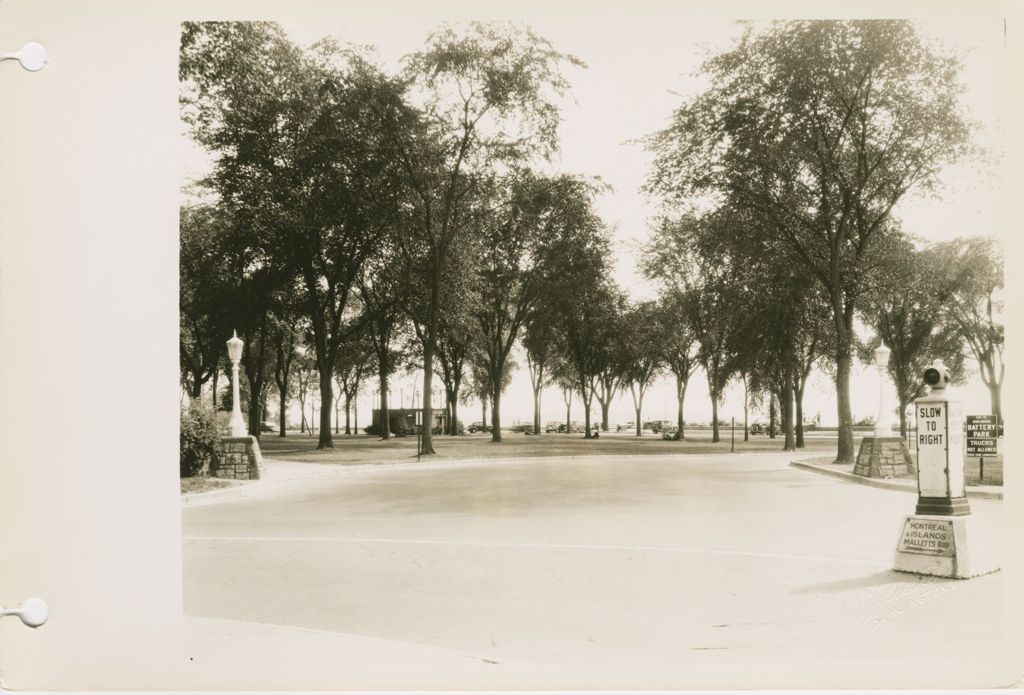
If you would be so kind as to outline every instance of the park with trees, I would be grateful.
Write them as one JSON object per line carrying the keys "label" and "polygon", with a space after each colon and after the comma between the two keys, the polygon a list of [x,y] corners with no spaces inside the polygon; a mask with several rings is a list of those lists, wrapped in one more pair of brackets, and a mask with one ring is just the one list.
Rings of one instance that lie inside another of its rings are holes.
{"label": "park with trees", "polygon": [[[393,71],[381,67],[370,50],[327,39],[302,47],[269,22],[188,22],[183,25],[179,68],[181,115],[190,138],[209,156],[209,171],[180,209],[180,378],[189,411],[183,415],[182,447],[214,410],[231,408],[225,342],[235,331],[245,342],[239,387],[250,434],[260,437],[272,401],[280,415],[271,436],[288,437],[287,411],[299,405],[301,431],[315,431],[320,451],[345,445],[333,433],[357,434],[359,394],[375,391],[380,425],[364,438],[385,441],[392,437],[388,383],[399,374],[416,374],[423,424],[444,411],[443,429],[423,426],[421,453],[431,455],[460,433],[460,408],[477,407],[495,445],[503,441],[502,398],[516,373],[528,375],[533,396],[533,432],[542,434],[541,392],[561,389],[570,433],[572,406],[583,409],[582,440],[608,430],[612,399],[628,397],[641,436],[646,393],[659,378],[672,382],[677,406],[674,440],[683,447],[691,433],[684,413],[688,386],[703,378],[711,401],[711,443],[721,443],[719,406],[728,387],[742,388],[745,438],[749,410],[768,410],[785,451],[805,447],[804,397],[813,371],[827,375],[835,389],[838,463],[855,457],[850,374],[881,340],[893,351],[888,367],[904,435],[907,405],[920,393],[923,366],[941,357],[960,381],[977,375],[990,393],[991,412],[1001,419],[1004,354],[1002,252],[992,230],[964,230],[960,238],[938,244],[904,232],[897,207],[909,195],[939,190],[947,166],[980,159],[973,124],[962,103],[958,57],[923,39],[911,21],[794,21],[748,25],[730,50],[708,56],[701,69],[707,86],[666,114],[665,126],[642,140],[652,159],[644,191],[659,209],[639,254],[639,271],[655,290],[649,297],[615,281],[617,230],[600,215],[598,199],[609,192],[601,173],[558,170],[560,112],[584,63],[525,26],[495,23],[440,26]],[[202,467],[192,454],[182,475]],[[315,400],[319,417],[306,421],[307,408]]]}

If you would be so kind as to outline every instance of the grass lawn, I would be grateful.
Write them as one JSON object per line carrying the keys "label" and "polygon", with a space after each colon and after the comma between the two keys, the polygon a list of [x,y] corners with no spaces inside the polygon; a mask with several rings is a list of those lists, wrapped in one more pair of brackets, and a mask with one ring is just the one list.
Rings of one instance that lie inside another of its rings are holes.
{"label": "grass lawn", "polygon": [[[649,434],[639,438],[630,433],[604,433],[597,439],[585,440],[581,434],[555,434],[525,435],[521,433],[503,432],[502,443],[493,443],[489,434],[453,436],[434,436],[435,455],[430,460],[483,459],[525,457],[603,455],[713,454],[730,452],[730,434],[728,428],[720,433],[722,441],[712,444],[710,428],[689,433],[684,441],[661,440],[660,435]],[[316,450],[317,437],[291,432],[285,439],[267,432],[260,439],[261,451],[266,458],[315,463],[379,463],[410,460],[416,457],[417,438],[412,436],[399,437],[384,441],[372,435],[334,435],[334,448],[330,450]],[[748,442],[742,441],[742,431],[737,431],[735,446],[736,452],[778,452],[782,450],[782,438],[770,439],[765,436],[752,436]],[[798,454],[816,452],[823,456],[834,455],[836,444],[835,433],[815,433],[806,437],[806,448],[799,450]]]}
{"label": "grass lawn", "polygon": [[183,494],[201,492],[206,492],[211,490],[234,486],[241,483],[234,481],[207,477],[205,476],[193,476],[195,477],[184,478],[180,480],[181,492]]}

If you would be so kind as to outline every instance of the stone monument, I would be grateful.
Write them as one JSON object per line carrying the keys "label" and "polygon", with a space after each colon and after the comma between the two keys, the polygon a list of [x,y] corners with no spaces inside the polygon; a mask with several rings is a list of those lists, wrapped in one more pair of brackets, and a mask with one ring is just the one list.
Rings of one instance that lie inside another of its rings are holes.
{"label": "stone monument", "polygon": [[924,372],[924,381],[931,389],[930,393],[915,400],[917,465],[919,496],[914,514],[906,517],[902,523],[895,556],[895,570],[949,578],[965,578],[996,571],[994,533],[979,528],[971,513],[967,498],[964,472],[963,417],[961,404],[946,395],[949,373],[941,360],[937,360]]}
{"label": "stone monument", "polygon": [[883,343],[874,352],[879,385],[879,404],[875,427],[872,436],[862,439],[853,472],[858,475],[874,478],[892,478],[906,476],[917,472],[905,440],[900,436],[894,436],[892,429],[893,417],[887,393],[885,374],[889,359],[890,351]]}

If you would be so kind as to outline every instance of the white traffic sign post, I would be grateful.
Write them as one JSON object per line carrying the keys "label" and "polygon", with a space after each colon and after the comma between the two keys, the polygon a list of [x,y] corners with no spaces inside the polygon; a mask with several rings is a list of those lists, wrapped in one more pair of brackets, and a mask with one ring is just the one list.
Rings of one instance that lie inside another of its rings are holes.
{"label": "white traffic sign post", "polygon": [[[945,394],[950,375],[941,360],[937,360],[925,371],[924,380],[932,389],[929,394],[915,400],[917,465],[919,495],[914,515],[904,517],[895,555],[895,570],[944,577],[965,578],[997,570],[991,549],[994,544],[979,531],[969,534],[969,529],[975,526],[966,495],[963,434],[964,420],[960,403]],[[971,534],[972,552],[968,554],[968,538]]]}

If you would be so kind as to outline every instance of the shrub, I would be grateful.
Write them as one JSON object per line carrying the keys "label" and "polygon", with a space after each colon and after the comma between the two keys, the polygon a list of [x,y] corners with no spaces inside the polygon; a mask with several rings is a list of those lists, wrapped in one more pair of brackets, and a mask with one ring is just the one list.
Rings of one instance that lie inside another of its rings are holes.
{"label": "shrub", "polygon": [[182,409],[180,420],[180,478],[189,477],[205,473],[218,454],[220,447],[220,434],[215,413],[210,407],[194,404],[188,410]]}

